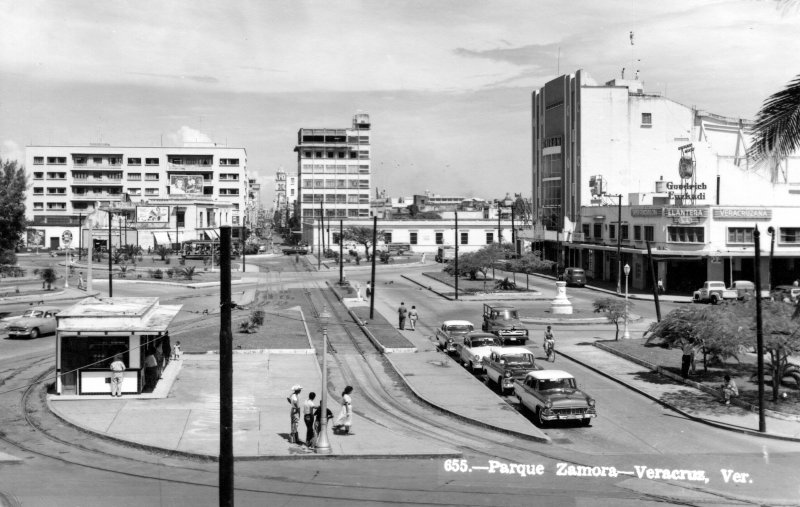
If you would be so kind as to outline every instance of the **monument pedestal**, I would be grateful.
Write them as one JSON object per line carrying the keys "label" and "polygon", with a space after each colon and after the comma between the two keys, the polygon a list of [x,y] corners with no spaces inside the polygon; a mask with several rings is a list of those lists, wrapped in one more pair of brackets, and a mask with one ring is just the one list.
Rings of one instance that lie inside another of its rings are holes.
{"label": "monument pedestal", "polygon": [[551,303],[551,313],[561,315],[572,314],[573,310],[571,302],[567,299],[566,292],[566,282],[562,281],[558,281],[556,284],[556,296]]}

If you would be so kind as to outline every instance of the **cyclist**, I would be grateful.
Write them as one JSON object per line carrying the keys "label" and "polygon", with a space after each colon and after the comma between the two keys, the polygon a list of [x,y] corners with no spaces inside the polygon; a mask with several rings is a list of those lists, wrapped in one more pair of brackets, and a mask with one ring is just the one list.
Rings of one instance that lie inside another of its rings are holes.
{"label": "cyclist", "polygon": [[544,336],[544,342],[543,346],[548,360],[550,359],[551,353],[554,357],[554,352],[555,342],[553,333],[550,326],[548,325],[545,331]]}

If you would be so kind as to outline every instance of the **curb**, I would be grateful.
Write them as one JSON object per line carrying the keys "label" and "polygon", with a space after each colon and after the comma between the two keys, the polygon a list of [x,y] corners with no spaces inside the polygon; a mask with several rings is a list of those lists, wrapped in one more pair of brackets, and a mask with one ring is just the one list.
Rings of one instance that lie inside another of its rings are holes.
{"label": "curb", "polygon": [[[595,342],[594,346],[604,351],[618,356],[647,368],[678,382],[688,385],[711,395],[719,396],[719,391],[708,387],[705,385],[682,377],[671,372],[662,367],[613,349],[601,343]],[[776,419],[796,422],[800,422],[800,416],[792,414],[788,414],[772,410],[765,409],[764,414]],[[758,407],[749,403],[744,402],[734,397],[732,401],[733,404],[753,412],[758,412]]]}
{"label": "curb", "polygon": [[658,398],[647,393],[628,383],[589,364],[577,359],[561,350],[557,350],[560,355],[625,387],[693,421],[721,429],[754,436],[764,437],[772,439],[798,442],[800,439],[793,437],[770,434],[744,428],[730,426],[725,424],[691,415],[676,407]]}

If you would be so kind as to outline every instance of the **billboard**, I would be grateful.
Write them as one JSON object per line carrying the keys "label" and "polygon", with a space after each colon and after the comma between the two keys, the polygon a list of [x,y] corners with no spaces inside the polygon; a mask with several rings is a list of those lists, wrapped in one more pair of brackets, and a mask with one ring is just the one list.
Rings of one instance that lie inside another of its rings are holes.
{"label": "billboard", "polygon": [[170,195],[199,195],[203,194],[203,187],[204,179],[202,175],[197,175],[182,174],[178,175],[170,175]]}
{"label": "billboard", "polygon": [[136,222],[145,223],[169,223],[169,206],[136,206]]}
{"label": "billboard", "polygon": [[27,229],[27,246],[32,247],[43,247],[45,238],[45,230],[39,229]]}

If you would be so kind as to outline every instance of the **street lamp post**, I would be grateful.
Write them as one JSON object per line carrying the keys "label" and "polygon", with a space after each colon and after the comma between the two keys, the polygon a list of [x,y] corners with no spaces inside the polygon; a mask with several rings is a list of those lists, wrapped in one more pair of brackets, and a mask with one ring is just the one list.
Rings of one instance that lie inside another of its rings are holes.
{"label": "street lamp post", "polygon": [[[768,288],[771,293],[773,286],[773,261],[775,238],[775,230],[773,226],[769,226],[767,231],[770,236],[771,240],[770,245],[770,251],[768,269]],[[760,267],[756,265],[756,269],[760,269]],[[755,289],[760,290],[760,286]]]}
{"label": "street lamp post", "polygon": [[327,347],[328,338],[327,331],[327,324],[330,314],[325,306],[319,317],[323,326],[323,335],[322,354],[323,358],[321,396],[320,409],[320,433],[316,441],[315,452],[321,454],[331,454],[331,448],[327,434]]}
{"label": "street lamp post", "polygon": [[625,313],[624,326],[623,339],[629,339],[631,338],[628,327],[629,314],[628,311],[628,279],[630,271],[630,266],[626,263],[624,267],[625,281]]}

